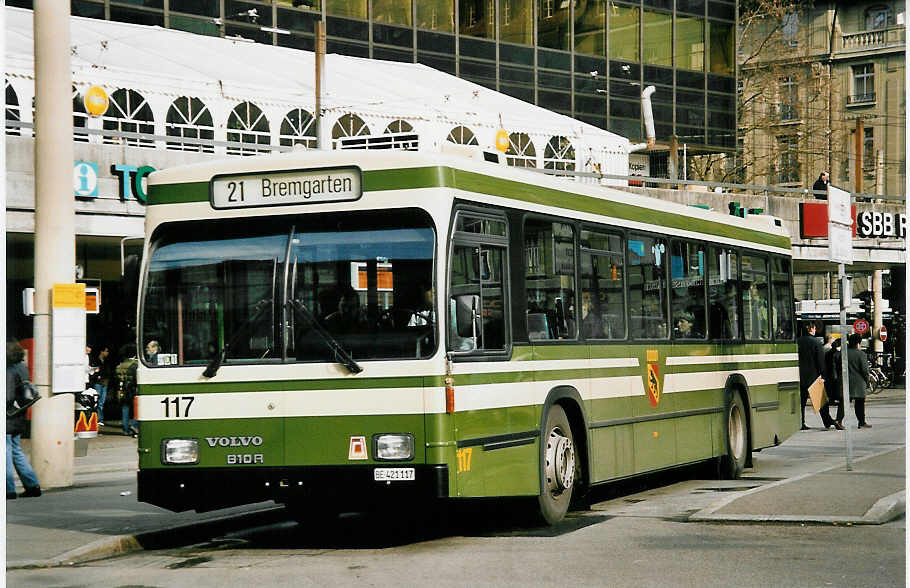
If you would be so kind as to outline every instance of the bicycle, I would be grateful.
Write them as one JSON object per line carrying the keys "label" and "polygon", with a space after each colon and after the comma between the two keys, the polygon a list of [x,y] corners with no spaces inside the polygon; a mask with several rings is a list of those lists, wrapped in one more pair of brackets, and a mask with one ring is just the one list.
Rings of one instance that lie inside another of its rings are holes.
{"label": "bicycle", "polygon": [[870,362],[869,377],[867,384],[867,394],[876,394],[886,388],[890,388],[893,383],[893,364],[891,356],[887,354],[879,352],[871,352],[869,355]]}

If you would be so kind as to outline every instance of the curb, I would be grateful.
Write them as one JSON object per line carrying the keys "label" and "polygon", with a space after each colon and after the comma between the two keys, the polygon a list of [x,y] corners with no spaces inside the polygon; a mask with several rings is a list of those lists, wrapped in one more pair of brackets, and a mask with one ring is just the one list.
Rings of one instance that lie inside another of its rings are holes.
{"label": "curb", "polygon": [[284,505],[277,505],[238,514],[229,515],[195,523],[189,523],[131,535],[117,535],[102,538],[49,559],[39,560],[9,561],[6,565],[6,570],[47,568],[69,566],[127,554],[147,549],[157,549],[178,547],[207,539],[214,535],[222,534],[253,525],[271,524],[289,519]]}
{"label": "curb", "polygon": [[[838,469],[843,466],[835,467],[801,475],[754,488],[741,494],[728,497],[709,507],[696,512],[685,520],[692,522],[764,523],[768,522],[783,523],[831,524],[860,525],[880,525],[895,519],[905,514],[906,509],[905,489],[881,498],[862,516],[812,515],[766,515],[714,514],[727,505],[744,496],[801,480],[811,476]],[[854,461],[860,462],[892,452],[897,449],[891,449],[867,456]]]}

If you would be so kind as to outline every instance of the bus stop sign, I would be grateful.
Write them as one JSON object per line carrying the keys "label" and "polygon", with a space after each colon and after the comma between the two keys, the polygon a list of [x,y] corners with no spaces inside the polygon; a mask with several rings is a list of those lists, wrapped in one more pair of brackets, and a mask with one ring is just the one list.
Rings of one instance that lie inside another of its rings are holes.
{"label": "bus stop sign", "polygon": [[854,332],[860,335],[864,335],[868,332],[870,327],[868,322],[864,319],[857,319],[853,324],[853,328]]}
{"label": "bus stop sign", "polygon": [[887,339],[887,330],[885,326],[884,325],[880,327],[879,333],[879,337],[882,342],[885,342]]}

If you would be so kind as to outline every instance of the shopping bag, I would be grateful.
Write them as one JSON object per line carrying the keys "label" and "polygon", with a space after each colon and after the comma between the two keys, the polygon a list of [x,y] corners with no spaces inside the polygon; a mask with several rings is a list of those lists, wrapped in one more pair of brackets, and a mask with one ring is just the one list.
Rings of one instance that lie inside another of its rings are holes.
{"label": "shopping bag", "polygon": [[827,396],[825,391],[824,380],[819,376],[808,389],[809,395],[813,408],[816,413],[819,413],[822,406],[828,402]]}

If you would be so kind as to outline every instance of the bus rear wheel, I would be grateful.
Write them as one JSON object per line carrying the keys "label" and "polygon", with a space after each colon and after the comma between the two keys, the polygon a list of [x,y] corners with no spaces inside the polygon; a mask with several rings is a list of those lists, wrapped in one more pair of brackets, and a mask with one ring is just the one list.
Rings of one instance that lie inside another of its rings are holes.
{"label": "bus rear wheel", "polygon": [[569,421],[563,409],[557,405],[552,405],[548,411],[541,441],[540,471],[542,487],[538,497],[539,515],[546,524],[552,525],[563,519],[570,505],[577,474],[576,449]]}
{"label": "bus rear wheel", "polygon": [[748,424],[743,401],[739,391],[734,391],[726,410],[726,421],[725,425],[726,437],[726,453],[720,459],[720,478],[725,479],[734,479],[739,478],[745,466],[748,455]]}

